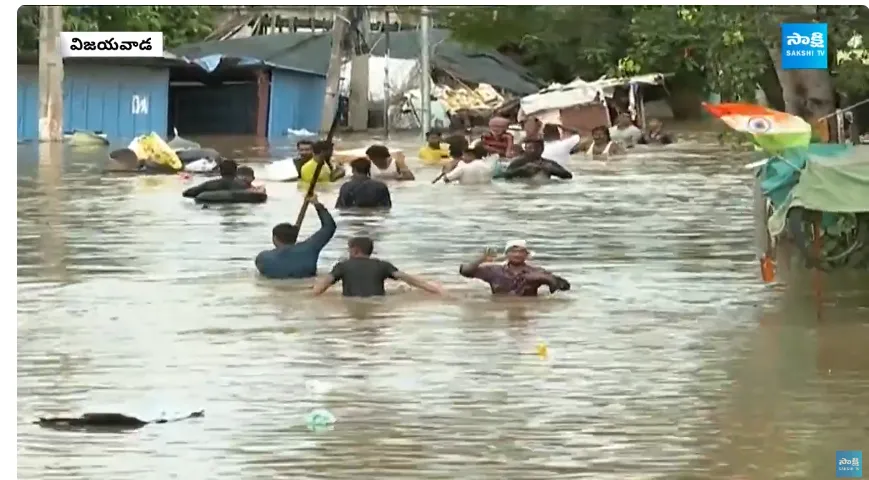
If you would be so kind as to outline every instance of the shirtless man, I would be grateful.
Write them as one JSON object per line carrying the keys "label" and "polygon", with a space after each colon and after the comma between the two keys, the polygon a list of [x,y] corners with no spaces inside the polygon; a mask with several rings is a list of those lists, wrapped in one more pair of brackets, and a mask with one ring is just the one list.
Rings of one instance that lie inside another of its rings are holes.
{"label": "shirtless man", "polygon": [[383,145],[372,145],[364,152],[372,164],[372,177],[384,179],[409,180],[416,179],[408,167],[403,155],[393,159],[387,147]]}

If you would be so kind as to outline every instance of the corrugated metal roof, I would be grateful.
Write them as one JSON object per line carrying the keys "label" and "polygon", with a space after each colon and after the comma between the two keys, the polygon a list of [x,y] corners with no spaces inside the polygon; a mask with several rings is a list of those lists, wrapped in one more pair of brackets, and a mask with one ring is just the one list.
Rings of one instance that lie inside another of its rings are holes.
{"label": "corrugated metal roof", "polygon": [[[305,33],[299,32],[242,38],[185,45],[174,49],[175,54],[191,59],[218,54],[228,57],[254,58],[278,68],[325,75],[328,69],[331,45],[331,33]],[[535,93],[541,84],[526,69],[507,57],[493,50],[480,50],[464,46],[449,39],[449,30],[433,29],[430,34],[433,67],[449,71],[464,81],[489,84],[519,94]],[[420,57],[419,31],[390,32],[390,58],[415,59]],[[373,33],[372,54],[382,56],[387,52],[384,33]]]}

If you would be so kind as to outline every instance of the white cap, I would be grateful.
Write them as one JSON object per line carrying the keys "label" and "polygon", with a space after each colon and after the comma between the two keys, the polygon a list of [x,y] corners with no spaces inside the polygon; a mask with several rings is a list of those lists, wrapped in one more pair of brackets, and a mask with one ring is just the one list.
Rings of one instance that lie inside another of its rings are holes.
{"label": "white cap", "polygon": [[525,240],[515,239],[517,240],[512,240],[507,242],[504,249],[504,254],[506,254],[509,250],[514,249],[522,249],[527,252],[529,257],[533,256],[534,252],[527,248],[527,244]]}

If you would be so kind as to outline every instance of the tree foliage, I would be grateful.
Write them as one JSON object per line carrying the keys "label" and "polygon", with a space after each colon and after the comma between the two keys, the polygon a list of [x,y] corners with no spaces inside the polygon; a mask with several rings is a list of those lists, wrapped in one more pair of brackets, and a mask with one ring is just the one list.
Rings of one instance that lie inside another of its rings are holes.
{"label": "tree foliage", "polygon": [[[169,48],[185,43],[203,40],[211,31],[215,24],[217,12],[214,7],[202,6],[144,6],[136,7],[114,6],[88,6],[84,7],[64,7],[64,31],[162,31],[164,35],[164,47]],[[24,6],[19,8],[17,16],[18,39],[17,44],[19,52],[33,52],[37,50],[39,30],[39,14],[37,6]]]}
{"label": "tree foliage", "polygon": [[535,73],[542,78],[565,82],[571,80],[580,72],[596,77],[605,74],[619,57],[617,53],[626,51],[628,37],[625,29],[629,25],[632,7],[622,6],[504,6],[500,7],[462,7],[438,9],[436,22],[452,30],[454,37],[465,43],[497,48],[515,55]]}
{"label": "tree foliage", "polygon": [[[769,48],[780,44],[780,24],[784,22],[827,22],[832,56],[838,50],[847,49],[846,43],[857,34],[869,39],[869,10],[862,6],[601,6],[521,7],[507,6],[482,8],[468,7],[447,9],[439,14],[438,21],[452,30],[458,39],[468,43],[499,48],[503,51],[515,53],[537,74],[545,79],[565,82],[578,76],[589,79],[605,74],[611,75],[662,72],[701,76],[709,89],[728,99],[752,99],[758,84],[774,70]],[[854,58],[831,66],[838,90],[853,93],[867,90],[869,69],[856,54]]]}

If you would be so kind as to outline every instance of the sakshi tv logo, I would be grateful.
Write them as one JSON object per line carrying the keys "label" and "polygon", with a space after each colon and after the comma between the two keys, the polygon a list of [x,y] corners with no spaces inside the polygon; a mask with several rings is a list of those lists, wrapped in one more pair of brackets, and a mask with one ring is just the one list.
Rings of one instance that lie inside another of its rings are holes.
{"label": "sakshi tv logo", "polygon": [[826,23],[781,24],[781,57],[782,69],[786,70],[797,69],[828,69],[828,28]]}

